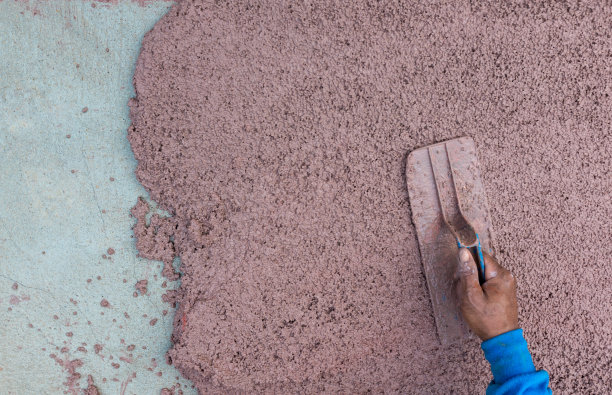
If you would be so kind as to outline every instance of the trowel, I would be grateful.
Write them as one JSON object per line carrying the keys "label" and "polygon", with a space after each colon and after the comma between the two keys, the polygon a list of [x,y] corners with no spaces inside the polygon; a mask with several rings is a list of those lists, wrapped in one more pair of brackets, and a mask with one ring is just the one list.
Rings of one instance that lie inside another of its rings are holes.
{"label": "trowel", "polygon": [[414,150],[408,155],[406,163],[406,180],[414,225],[416,230],[423,267],[431,300],[438,337],[443,346],[463,341],[471,336],[468,326],[462,319],[454,291],[454,281],[458,249],[462,247],[468,248],[473,255],[477,264],[480,283],[484,282],[486,269],[483,252],[493,253],[493,234],[484,187],[481,180],[474,141],[468,137],[461,137]]}

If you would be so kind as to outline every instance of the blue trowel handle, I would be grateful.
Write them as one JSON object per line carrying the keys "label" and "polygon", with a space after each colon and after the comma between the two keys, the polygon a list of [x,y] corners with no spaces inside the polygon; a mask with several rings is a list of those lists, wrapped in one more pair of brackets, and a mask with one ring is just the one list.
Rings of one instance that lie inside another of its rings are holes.
{"label": "blue trowel handle", "polygon": [[479,281],[481,285],[485,282],[485,262],[484,257],[482,251],[480,240],[478,234],[476,234],[476,242],[471,245],[464,245],[461,241],[457,240],[458,246],[460,248],[467,248],[472,254],[475,258],[479,275]]}

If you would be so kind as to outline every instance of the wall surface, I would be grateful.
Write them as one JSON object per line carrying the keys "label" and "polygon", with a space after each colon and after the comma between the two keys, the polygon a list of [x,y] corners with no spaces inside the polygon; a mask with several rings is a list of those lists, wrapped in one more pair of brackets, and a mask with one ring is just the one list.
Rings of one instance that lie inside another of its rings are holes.
{"label": "wall surface", "polygon": [[[163,292],[159,263],[138,258],[132,235],[129,210],[145,192],[133,174],[136,164],[125,135],[129,122],[127,102],[133,95],[132,76],[142,37],[167,10],[172,3],[160,2],[107,4],[76,1],[35,2],[16,2],[0,1],[0,321],[0,392],[14,394],[75,393],[86,385],[87,375],[92,374],[96,386],[105,394],[155,394],[178,383],[188,394],[191,387],[163,357],[168,349],[173,310],[160,300]],[[144,279],[149,281],[148,295],[133,297],[135,282]],[[100,305],[104,298],[109,302],[108,308]],[[104,347],[95,353],[96,343]]]}
{"label": "wall surface", "polygon": [[[517,278],[521,321],[537,367],[548,370],[555,393],[609,393],[612,386],[612,281],[611,200],[612,48],[609,31],[612,9],[568,2],[540,5],[462,3],[290,1],[206,2],[206,7],[187,1],[167,12],[170,2],[8,1],[0,1],[0,320],[0,393],[78,393],[90,375],[103,394],[152,393],[180,384],[183,390],[192,388],[163,358],[170,345],[173,311],[161,299],[162,293],[179,285],[161,278],[161,263],[137,258],[129,210],[144,193],[133,172],[161,206],[173,209],[177,216],[161,221],[159,237],[140,238],[141,253],[166,252],[168,224],[176,225],[172,248],[184,263],[172,360],[203,389],[292,392],[482,393],[491,378],[477,340],[447,350],[438,343],[406,192],[403,162],[409,150],[457,136],[474,137],[494,225],[498,258]],[[131,140],[138,168],[127,140],[128,102],[141,41],[144,49],[138,63]],[[134,283],[148,279],[148,292],[141,296]],[[142,37],[166,13],[150,34]]]}

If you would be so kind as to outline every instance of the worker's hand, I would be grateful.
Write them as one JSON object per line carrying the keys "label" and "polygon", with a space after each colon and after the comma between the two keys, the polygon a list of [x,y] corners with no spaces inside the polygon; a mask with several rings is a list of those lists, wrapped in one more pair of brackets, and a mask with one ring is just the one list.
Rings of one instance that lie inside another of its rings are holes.
{"label": "worker's hand", "polygon": [[471,253],[466,248],[460,248],[456,274],[456,290],[460,309],[464,319],[475,334],[484,341],[504,333],[518,328],[518,310],[516,294],[516,282],[514,276],[508,271],[499,265],[495,258],[485,254],[485,283],[481,286],[479,282],[477,266]]}

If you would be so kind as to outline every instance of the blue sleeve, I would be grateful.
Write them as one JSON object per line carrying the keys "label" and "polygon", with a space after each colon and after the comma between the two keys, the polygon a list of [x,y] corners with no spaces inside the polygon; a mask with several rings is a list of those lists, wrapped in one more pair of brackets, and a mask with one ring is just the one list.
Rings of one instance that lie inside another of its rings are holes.
{"label": "blue sleeve", "polygon": [[505,333],[483,342],[481,346],[487,359],[491,366],[493,379],[486,391],[487,395],[526,394],[553,394],[549,386],[549,377],[547,372],[542,370],[536,371],[521,328]]}

